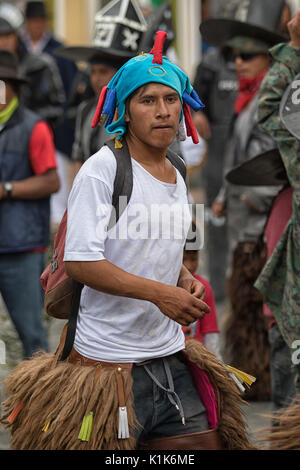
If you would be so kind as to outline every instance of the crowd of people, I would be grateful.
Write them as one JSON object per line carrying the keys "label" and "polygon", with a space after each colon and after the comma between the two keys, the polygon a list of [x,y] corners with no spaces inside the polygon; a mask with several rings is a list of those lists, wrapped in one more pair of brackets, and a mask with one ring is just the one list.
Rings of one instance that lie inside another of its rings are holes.
{"label": "crowd of people", "polygon": [[[170,7],[166,2],[146,19],[137,2],[111,1],[95,17],[95,36],[91,46],[69,47],[59,41],[50,33],[45,3],[38,1],[27,1],[24,14],[11,3],[0,3],[0,78],[5,85],[6,100],[0,107],[0,293],[24,348],[24,360],[6,379],[7,399],[2,423],[11,425],[13,449],[253,449],[241,410],[243,399],[271,400],[276,413],[267,445],[284,449],[300,449],[299,437],[292,439],[295,416],[300,420],[297,397],[300,392],[300,367],[292,361],[294,342],[300,339],[298,260],[299,253],[298,164],[300,139],[289,130],[280,113],[286,91],[300,71],[300,7],[296,0],[232,0],[220,2],[218,14],[210,8],[215,2],[203,0],[200,29],[203,54],[192,81],[171,58],[174,29]],[[71,353],[63,360],[50,353],[42,316],[44,301],[40,280],[53,237],[66,210],[67,220],[64,260],[67,275],[82,286]],[[206,205],[211,215],[206,225],[207,274],[199,272],[199,247],[190,241],[198,238],[199,221],[189,219],[181,239],[141,238],[147,227],[151,204],[186,206],[193,198],[185,171],[191,167],[199,168],[203,162],[202,177]],[[130,215],[130,208],[144,204],[144,212],[139,212],[140,228],[133,238],[109,237],[110,214],[99,208],[112,206],[119,184],[119,159],[129,160],[130,164],[122,166],[130,200],[125,212]],[[228,308],[225,319],[219,317],[216,306],[226,300]],[[85,70],[76,68],[78,62],[87,64]],[[196,166],[190,157],[196,151]],[[99,216],[105,229],[99,228]]]}

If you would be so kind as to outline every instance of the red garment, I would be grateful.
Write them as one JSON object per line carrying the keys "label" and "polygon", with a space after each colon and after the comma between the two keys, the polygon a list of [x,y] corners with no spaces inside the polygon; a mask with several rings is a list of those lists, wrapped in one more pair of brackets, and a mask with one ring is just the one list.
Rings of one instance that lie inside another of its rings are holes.
{"label": "red garment", "polygon": [[50,169],[57,168],[56,153],[54,143],[52,130],[46,122],[38,122],[35,126],[31,135],[29,146],[29,155],[31,166],[35,175],[40,175],[46,172]]}
{"label": "red garment", "polygon": [[[265,230],[265,235],[267,247],[267,259],[270,258],[286,227],[288,222],[292,215],[292,199],[293,191],[290,186],[279,193],[274,202]],[[265,316],[270,318],[270,322],[269,327],[271,327],[276,321],[272,313],[268,307],[265,304],[263,308]]]}
{"label": "red garment", "polygon": [[[37,123],[34,128],[30,138],[29,147],[29,158],[32,169],[35,175],[41,175],[47,172],[48,170],[57,168],[56,153],[52,131],[50,127],[47,123],[42,121]],[[47,249],[47,247],[42,247],[31,251],[32,252],[45,252]]]}
{"label": "red garment", "polygon": [[199,340],[199,341],[203,343],[203,335],[210,333],[219,333],[218,323],[215,305],[214,294],[211,286],[207,280],[201,277],[194,273],[194,277],[198,280],[204,285],[206,294],[203,300],[211,309],[210,313],[205,315],[203,319],[197,321],[196,326],[196,331],[195,338]]}
{"label": "red garment", "polygon": [[247,105],[253,98],[259,90],[262,82],[267,71],[265,71],[253,79],[243,78],[239,79],[239,84],[238,88],[239,92],[235,104],[235,110],[237,114],[240,114]]}

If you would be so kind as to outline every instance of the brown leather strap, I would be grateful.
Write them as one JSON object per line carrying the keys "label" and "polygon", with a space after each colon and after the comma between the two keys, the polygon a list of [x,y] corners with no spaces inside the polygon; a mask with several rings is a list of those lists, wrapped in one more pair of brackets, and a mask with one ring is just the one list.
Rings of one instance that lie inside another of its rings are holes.
{"label": "brown leather strap", "polygon": [[121,407],[125,407],[126,403],[125,402],[125,397],[123,380],[122,375],[122,370],[123,369],[119,368],[117,370],[117,378],[118,390],[119,406]]}
{"label": "brown leather strap", "polygon": [[125,407],[126,404],[123,379],[122,375],[122,371],[131,371],[133,364],[131,363],[112,363],[90,359],[83,356],[79,353],[73,348],[67,360],[69,362],[77,365],[94,367],[97,369],[95,377],[95,381],[97,380],[101,372],[101,369],[107,369],[116,370],[117,388],[118,391],[119,407]]}
{"label": "brown leather strap", "polygon": [[68,326],[68,322],[64,327],[61,334],[60,341],[59,345],[54,355],[52,363],[50,368],[51,370],[55,368],[61,353],[64,347],[67,333]]}
{"label": "brown leather strap", "polygon": [[116,363],[100,361],[95,360],[88,358],[87,358],[79,353],[73,348],[67,360],[68,362],[73,363],[79,363],[79,365],[92,367],[90,366],[92,366],[100,368],[111,369],[116,369],[120,368],[122,370],[131,370],[133,365],[132,363]]}
{"label": "brown leather strap", "polygon": [[150,440],[144,440],[139,442],[138,445],[137,450],[221,450],[222,448],[221,442],[219,434],[218,429],[214,429],[206,431],[197,433],[179,435],[177,436],[166,437]]}

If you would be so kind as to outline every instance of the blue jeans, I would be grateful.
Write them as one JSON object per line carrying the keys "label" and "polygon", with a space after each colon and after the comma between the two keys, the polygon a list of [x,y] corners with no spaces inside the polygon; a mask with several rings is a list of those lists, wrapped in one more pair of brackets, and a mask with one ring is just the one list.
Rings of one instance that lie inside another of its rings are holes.
{"label": "blue jeans", "polygon": [[[192,377],[181,352],[162,359],[155,359],[144,365],[135,365],[133,368],[133,391],[135,411],[137,419],[141,426],[137,429],[136,440],[151,439],[200,432],[209,430],[205,408],[194,385]],[[169,393],[172,388],[174,393]]]}
{"label": "blue jeans", "polygon": [[43,299],[43,294],[40,282],[40,276],[44,268],[45,253],[21,253],[19,254],[0,254],[0,291],[10,316],[14,325],[23,344],[25,358],[30,358],[38,349],[48,350],[47,337],[46,332],[42,323]]}

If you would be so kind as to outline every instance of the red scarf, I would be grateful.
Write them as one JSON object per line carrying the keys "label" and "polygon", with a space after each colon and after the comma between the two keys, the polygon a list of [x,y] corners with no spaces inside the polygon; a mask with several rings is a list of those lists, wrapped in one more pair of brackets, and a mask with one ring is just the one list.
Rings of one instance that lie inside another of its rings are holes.
{"label": "red scarf", "polygon": [[251,79],[243,78],[239,79],[239,93],[235,103],[235,110],[237,114],[240,114],[242,111],[257,93],[259,90],[266,73],[268,71],[266,70],[256,77]]}

